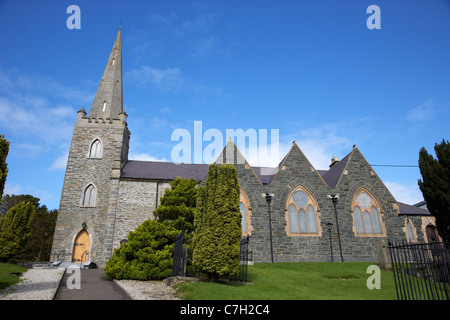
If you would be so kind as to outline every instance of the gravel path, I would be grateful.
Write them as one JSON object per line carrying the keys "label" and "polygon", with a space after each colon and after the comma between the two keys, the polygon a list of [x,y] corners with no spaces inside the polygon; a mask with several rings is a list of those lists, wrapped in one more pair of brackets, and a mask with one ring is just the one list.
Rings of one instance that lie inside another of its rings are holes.
{"label": "gravel path", "polygon": [[125,280],[114,281],[124,289],[133,300],[179,300],[175,294],[175,290],[171,287],[166,285],[164,281],[147,281]]}
{"label": "gravel path", "polygon": [[21,277],[22,281],[13,286],[0,290],[0,300],[52,300],[53,297],[58,287],[61,278],[65,269],[59,268],[57,269],[30,269],[23,273]]}
{"label": "gravel path", "polygon": [[[0,300],[52,300],[61,279],[64,273],[65,269],[59,268],[57,269],[29,269],[20,277],[22,281],[13,286],[0,291]],[[147,281],[121,280],[115,282],[122,287],[133,300],[178,300],[175,294],[175,290],[171,287],[166,285],[164,281]]]}

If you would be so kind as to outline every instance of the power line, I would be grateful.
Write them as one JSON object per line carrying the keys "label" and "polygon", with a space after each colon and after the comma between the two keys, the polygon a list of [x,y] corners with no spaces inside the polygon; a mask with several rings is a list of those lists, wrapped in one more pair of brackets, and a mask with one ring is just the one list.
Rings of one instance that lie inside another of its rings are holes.
{"label": "power line", "polygon": [[370,166],[388,167],[420,167],[417,165],[405,165],[389,164],[370,164]]}

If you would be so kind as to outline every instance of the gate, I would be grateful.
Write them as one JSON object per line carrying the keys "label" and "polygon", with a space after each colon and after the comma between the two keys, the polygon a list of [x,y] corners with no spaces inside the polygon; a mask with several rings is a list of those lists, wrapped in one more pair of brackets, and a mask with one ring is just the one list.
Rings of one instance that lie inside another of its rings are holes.
{"label": "gate", "polygon": [[187,247],[183,247],[184,239],[184,231],[181,231],[175,238],[175,242],[173,259],[172,276],[185,276],[186,274],[187,256]]}
{"label": "gate", "polygon": [[403,242],[395,243],[390,240],[388,242],[397,295],[398,300],[450,300],[450,252],[448,243],[440,243],[436,242],[428,243],[407,243]]}

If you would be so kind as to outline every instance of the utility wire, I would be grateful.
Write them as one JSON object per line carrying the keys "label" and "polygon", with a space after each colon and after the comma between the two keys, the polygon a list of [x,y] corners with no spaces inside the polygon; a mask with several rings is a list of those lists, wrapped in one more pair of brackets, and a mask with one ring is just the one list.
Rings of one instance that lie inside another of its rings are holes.
{"label": "utility wire", "polygon": [[417,165],[399,165],[391,164],[393,165],[388,164],[384,165],[386,164],[370,164],[370,166],[388,167],[420,167]]}

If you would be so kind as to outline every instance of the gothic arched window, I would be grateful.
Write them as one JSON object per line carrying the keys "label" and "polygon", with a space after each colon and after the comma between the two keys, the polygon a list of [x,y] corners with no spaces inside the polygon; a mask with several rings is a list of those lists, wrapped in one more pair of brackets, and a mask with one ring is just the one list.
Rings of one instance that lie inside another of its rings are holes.
{"label": "gothic arched window", "polygon": [[316,202],[312,194],[302,187],[297,187],[290,195],[287,204],[287,213],[286,217],[287,223],[287,230],[288,235],[293,236],[297,235],[316,236],[320,235],[320,223],[318,215],[319,210]]}
{"label": "gothic arched window", "polygon": [[386,233],[381,217],[381,210],[379,205],[374,196],[372,196],[366,189],[361,189],[356,195],[353,200],[352,205],[353,211],[354,225],[357,236],[384,236]]}
{"label": "gothic arched window", "polygon": [[417,233],[415,228],[412,222],[408,217],[405,221],[405,228],[403,228],[403,229],[406,234],[407,240],[410,242],[416,242],[417,240]]}
{"label": "gothic arched window", "polygon": [[82,206],[95,206],[96,196],[96,189],[94,185],[93,184],[89,184],[84,190],[82,202]]}
{"label": "gothic arched window", "polygon": [[92,158],[101,158],[102,156],[102,144],[100,140],[99,139],[95,139],[91,144],[89,151],[89,157]]}
{"label": "gothic arched window", "polygon": [[240,205],[240,211],[242,215],[241,226],[242,224],[242,235],[246,236],[251,234],[252,227],[251,226],[251,209],[248,198],[243,190],[241,188],[240,197],[240,202],[239,207]]}

